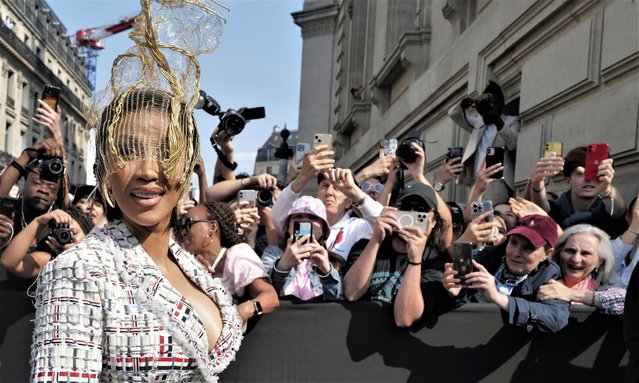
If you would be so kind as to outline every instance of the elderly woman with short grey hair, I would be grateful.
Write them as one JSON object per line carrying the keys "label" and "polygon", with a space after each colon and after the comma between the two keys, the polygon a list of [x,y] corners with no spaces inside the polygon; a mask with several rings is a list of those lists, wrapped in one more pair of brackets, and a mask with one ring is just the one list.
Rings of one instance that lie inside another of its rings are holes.
{"label": "elderly woman with short grey hair", "polygon": [[558,240],[554,250],[553,259],[561,266],[562,276],[560,281],[552,280],[547,284],[540,287],[538,294],[540,300],[558,299],[571,302],[573,304],[584,304],[592,306],[606,314],[623,316],[626,289],[612,284],[614,269],[614,258],[609,236],[603,230],[588,224],[579,224],[568,228]]}

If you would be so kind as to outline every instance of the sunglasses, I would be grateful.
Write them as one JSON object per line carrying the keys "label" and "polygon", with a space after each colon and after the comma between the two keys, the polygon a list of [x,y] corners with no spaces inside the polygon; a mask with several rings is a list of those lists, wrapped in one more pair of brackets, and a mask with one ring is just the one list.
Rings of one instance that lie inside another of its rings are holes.
{"label": "sunglasses", "polygon": [[191,226],[195,223],[202,222],[211,222],[207,219],[197,219],[189,217],[186,217],[181,220],[180,225],[180,230],[183,231],[190,231]]}
{"label": "sunglasses", "polygon": [[361,186],[362,190],[367,193],[372,189],[377,193],[381,193],[382,189],[383,191],[383,184],[378,184],[372,185],[372,184],[368,182],[364,182]]}

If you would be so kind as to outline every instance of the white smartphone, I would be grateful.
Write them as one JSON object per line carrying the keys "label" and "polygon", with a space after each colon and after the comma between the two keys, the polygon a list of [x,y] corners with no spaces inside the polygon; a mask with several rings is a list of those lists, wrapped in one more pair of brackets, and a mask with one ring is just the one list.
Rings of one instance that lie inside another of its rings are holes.
{"label": "white smartphone", "polygon": [[328,146],[328,150],[332,150],[332,135],[330,134],[314,134],[313,148],[315,148],[318,146],[322,145],[326,145]]}

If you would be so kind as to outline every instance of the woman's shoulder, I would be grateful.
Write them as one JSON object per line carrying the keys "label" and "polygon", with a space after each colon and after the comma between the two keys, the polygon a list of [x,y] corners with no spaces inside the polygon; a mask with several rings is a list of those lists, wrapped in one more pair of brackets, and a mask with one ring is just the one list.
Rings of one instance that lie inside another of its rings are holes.
{"label": "woman's shoulder", "polygon": [[233,246],[228,249],[228,257],[234,257],[251,258],[255,257],[255,258],[259,259],[259,257],[255,251],[246,243],[240,243]]}

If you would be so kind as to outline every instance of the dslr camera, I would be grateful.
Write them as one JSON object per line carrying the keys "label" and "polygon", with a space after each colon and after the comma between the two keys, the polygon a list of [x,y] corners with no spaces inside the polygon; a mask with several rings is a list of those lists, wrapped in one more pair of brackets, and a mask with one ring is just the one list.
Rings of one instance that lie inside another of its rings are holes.
{"label": "dslr camera", "polygon": [[40,172],[40,179],[53,182],[57,182],[60,178],[64,176],[65,168],[63,163],[62,158],[56,157],[45,157],[41,159]]}
{"label": "dslr camera", "polygon": [[66,245],[72,241],[73,237],[72,238],[73,233],[68,225],[58,225],[55,220],[50,220],[48,230],[44,230],[36,239],[37,246],[35,250],[46,252],[54,256],[56,255],[50,247],[45,243],[45,239],[50,236],[56,240],[62,245]]}
{"label": "dslr camera", "polygon": [[199,99],[195,107],[197,109],[201,109],[211,115],[219,117],[220,121],[220,127],[230,135],[233,136],[240,134],[243,130],[247,120],[261,119],[265,117],[265,111],[264,107],[249,108],[245,109],[240,113],[233,109],[229,109],[225,112],[223,112],[220,104],[203,90],[199,90]]}
{"label": "dslr camera", "polygon": [[257,205],[265,207],[271,207],[273,204],[273,189],[269,188],[270,189],[263,189],[259,190],[258,194],[256,199]]}
{"label": "dslr camera", "polygon": [[417,155],[415,149],[410,145],[414,142],[421,146],[425,150],[424,144],[422,140],[416,137],[411,137],[404,139],[398,147],[396,151],[396,156],[401,162],[406,163],[412,163],[416,161]]}

